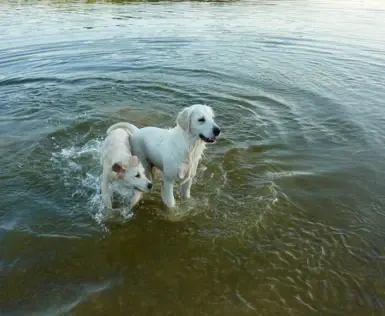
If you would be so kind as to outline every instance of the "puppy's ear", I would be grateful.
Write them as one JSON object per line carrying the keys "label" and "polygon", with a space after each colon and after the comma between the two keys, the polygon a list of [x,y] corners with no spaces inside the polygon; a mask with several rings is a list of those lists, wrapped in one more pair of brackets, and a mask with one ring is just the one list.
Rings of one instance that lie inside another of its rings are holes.
{"label": "puppy's ear", "polygon": [[119,174],[123,172],[124,170],[121,163],[115,163],[112,167],[112,171],[113,171]]}
{"label": "puppy's ear", "polygon": [[190,130],[190,110],[187,108],[183,109],[178,115],[176,119],[176,124],[180,126],[185,132],[189,132]]}
{"label": "puppy's ear", "polygon": [[137,167],[138,166],[140,162],[137,156],[132,156],[129,158],[129,162],[128,166],[131,168]]}

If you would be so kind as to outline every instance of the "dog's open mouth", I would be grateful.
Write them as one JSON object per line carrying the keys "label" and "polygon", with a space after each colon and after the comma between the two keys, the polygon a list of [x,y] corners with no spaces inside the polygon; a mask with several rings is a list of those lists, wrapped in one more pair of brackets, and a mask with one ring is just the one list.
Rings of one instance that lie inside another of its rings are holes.
{"label": "dog's open mouth", "polygon": [[211,138],[208,138],[201,134],[199,134],[199,136],[204,142],[209,143],[214,143],[216,141],[216,137],[215,136]]}

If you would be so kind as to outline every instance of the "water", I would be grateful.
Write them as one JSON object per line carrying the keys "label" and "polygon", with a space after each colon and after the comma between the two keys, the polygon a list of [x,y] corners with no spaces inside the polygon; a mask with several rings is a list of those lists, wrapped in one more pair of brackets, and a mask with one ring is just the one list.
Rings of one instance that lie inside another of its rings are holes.
{"label": "water", "polygon": [[[385,104],[384,82],[385,78],[385,7],[382,1],[267,1],[153,3],[33,1],[3,1],[0,5],[0,179],[0,315],[359,315],[385,315],[385,241]],[[192,190],[193,200],[185,202],[178,201],[178,212],[169,213],[161,203],[159,183],[131,213],[120,200],[122,214],[107,214],[101,211],[98,183],[101,170],[98,150],[107,128],[122,119],[139,125],[173,126],[177,111],[194,103],[205,103],[213,107],[224,133],[218,142],[207,149]]]}

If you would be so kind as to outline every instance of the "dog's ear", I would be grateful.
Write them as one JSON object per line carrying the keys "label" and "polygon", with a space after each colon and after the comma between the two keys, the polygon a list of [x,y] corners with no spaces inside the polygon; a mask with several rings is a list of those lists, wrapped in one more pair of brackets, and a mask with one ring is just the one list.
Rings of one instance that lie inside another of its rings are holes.
{"label": "dog's ear", "polygon": [[121,163],[115,163],[112,167],[112,171],[116,172],[118,174],[122,173],[124,169],[123,168]]}
{"label": "dog's ear", "polygon": [[129,161],[128,167],[129,166],[131,168],[137,167],[139,164],[139,160],[137,156],[130,156]]}
{"label": "dog's ear", "polygon": [[207,108],[212,118],[216,117],[215,116],[214,110],[211,108],[213,107],[207,106]]}
{"label": "dog's ear", "polygon": [[190,130],[190,113],[191,115],[190,109],[186,108],[185,109],[181,111],[178,115],[176,119],[176,124],[180,126],[185,132],[189,132]]}

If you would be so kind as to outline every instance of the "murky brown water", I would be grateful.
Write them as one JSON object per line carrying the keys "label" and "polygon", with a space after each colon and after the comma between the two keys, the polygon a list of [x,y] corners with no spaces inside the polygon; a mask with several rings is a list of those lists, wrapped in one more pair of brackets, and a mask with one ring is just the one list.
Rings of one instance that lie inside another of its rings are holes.
{"label": "murky brown water", "polygon": [[[180,3],[34,2],[1,2],[0,7],[0,169],[1,187],[0,212],[0,315],[361,315],[384,315],[385,149],[385,93],[383,87],[385,76],[385,5],[380,1],[282,1],[220,3],[184,2]],[[169,214],[161,202],[159,184],[134,211],[108,217],[100,211],[98,185],[100,170],[98,148],[107,128],[116,121],[127,120],[139,125],[170,126],[181,107],[199,102],[211,105],[224,132],[218,143],[208,147],[192,190],[193,200],[179,203],[177,214]]]}

